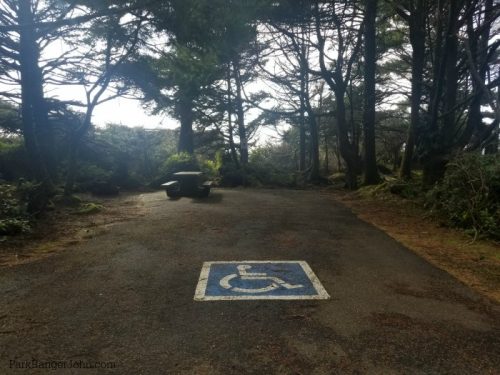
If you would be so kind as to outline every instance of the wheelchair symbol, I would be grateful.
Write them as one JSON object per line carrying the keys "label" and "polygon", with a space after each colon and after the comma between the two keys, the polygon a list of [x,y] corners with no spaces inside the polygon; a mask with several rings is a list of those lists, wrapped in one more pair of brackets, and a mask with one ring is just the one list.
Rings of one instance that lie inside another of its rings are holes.
{"label": "wheelchair symbol", "polygon": [[[297,285],[290,284],[281,279],[277,277],[269,276],[265,273],[252,272],[248,272],[252,266],[248,265],[237,265],[238,274],[230,274],[224,277],[220,281],[220,286],[224,288],[232,291],[238,293],[263,293],[271,291],[282,287],[286,289],[295,289],[305,287],[301,284],[295,284]],[[270,284],[264,287],[251,289],[252,288],[247,288],[233,287],[230,283],[230,281],[238,277],[242,280],[269,280]]]}

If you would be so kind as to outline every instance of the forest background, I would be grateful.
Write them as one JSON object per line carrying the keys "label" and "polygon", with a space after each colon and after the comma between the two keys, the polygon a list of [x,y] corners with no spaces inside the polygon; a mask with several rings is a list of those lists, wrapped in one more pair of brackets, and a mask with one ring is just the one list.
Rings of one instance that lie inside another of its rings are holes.
{"label": "forest background", "polygon": [[[126,1],[62,0],[2,0],[0,8],[0,234],[9,237],[29,232],[36,221],[45,218],[57,204],[80,204],[78,193],[113,194],[126,190],[156,189],[178,170],[201,169],[221,186],[253,186],[303,188],[318,185],[338,185],[351,190],[372,185],[371,192],[388,192],[416,202],[450,226],[460,227],[475,238],[500,239],[499,85],[500,81],[498,5],[492,0],[321,1],[213,0]],[[96,126],[93,120],[96,107],[121,97],[138,99],[149,113],[174,118],[181,125],[175,129],[150,129],[117,125]],[[67,99],[56,94],[64,87],[78,87],[86,95]],[[257,143],[256,133],[271,128],[275,139]],[[54,45],[64,45],[54,54]]]}

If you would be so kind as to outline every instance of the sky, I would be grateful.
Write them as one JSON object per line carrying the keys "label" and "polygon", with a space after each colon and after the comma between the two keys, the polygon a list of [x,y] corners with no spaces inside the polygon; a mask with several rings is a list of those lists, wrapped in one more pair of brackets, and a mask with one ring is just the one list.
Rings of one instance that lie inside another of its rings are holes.
{"label": "sky", "polygon": [[[167,113],[153,115],[148,108],[144,108],[140,100],[127,97],[121,97],[110,100],[98,105],[94,110],[92,120],[93,124],[100,127],[109,124],[115,124],[133,127],[143,127],[147,129],[173,129],[180,126],[179,120],[170,117]],[[83,86],[73,85],[51,86],[46,87],[46,96],[63,100],[73,100],[85,102],[85,92]],[[271,128],[261,127],[255,134],[253,141],[258,145],[263,145],[269,142],[276,143],[277,139],[277,134],[275,130]],[[45,51],[45,57],[50,58],[63,54],[68,48],[61,42],[54,42]],[[269,90],[269,88],[261,82],[253,82],[246,86],[245,91],[249,93],[260,90]],[[248,122],[255,118],[259,114],[260,110],[254,109],[245,114],[245,121]],[[107,93],[110,94],[112,90],[108,89]],[[106,92],[103,97],[107,96]],[[74,108],[78,110],[82,109]]]}
{"label": "sky", "polygon": [[143,108],[140,101],[126,98],[117,98],[102,104],[98,106],[95,110],[93,118],[93,123],[99,126],[103,126],[110,123],[133,127],[138,126],[151,129],[156,128],[167,128],[172,129],[178,127],[179,125],[178,121],[166,115],[153,115],[149,113],[147,109]]}

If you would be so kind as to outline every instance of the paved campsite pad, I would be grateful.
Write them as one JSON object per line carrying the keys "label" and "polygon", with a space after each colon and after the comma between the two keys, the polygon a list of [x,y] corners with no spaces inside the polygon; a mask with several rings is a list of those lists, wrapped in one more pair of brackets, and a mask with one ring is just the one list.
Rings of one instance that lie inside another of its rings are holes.
{"label": "paved campsite pad", "polygon": [[[225,375],[300,374],[322,375],[345,374],[497,374],[500,367],[500,309],[443,272],[432,266],[375,228],[357,219],[349,210],[317,191],[218,189],[205,199],[182,198],[174,201],[167,199],[164,192],[143,195],[145,216],[115,225],[85,242],[40,261],[0,270],[0,374],[106,375],[111,374]],[[276,300],[197,302],[193,298],[203,261],[232,259],[294,259],[307,261],[332,298],[325,300]],[[9,360],[111,361],[117,364],[114,369],[51,370],[43,369],[15,370],[9,368]]]}
{"label": "paved campsite pad", "polygon": [[227,262],[222,261],[218,262],[205,262],[202,268],[194,299],[200,301],[227,300],[296,300],[319,299],[328,299],[329,296],[317,277],[305,261],[237,261]]}

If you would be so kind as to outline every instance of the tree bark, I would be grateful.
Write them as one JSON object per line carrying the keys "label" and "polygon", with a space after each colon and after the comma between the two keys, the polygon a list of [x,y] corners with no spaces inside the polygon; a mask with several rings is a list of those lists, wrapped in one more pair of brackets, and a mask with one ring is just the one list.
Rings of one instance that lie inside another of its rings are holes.
{"label": "tree bark", "polygon": [[458,49],[457,26],[459,14],[459,3],[462,1],[450,1],[449,12],[448,30],[447,31],[445,48],[446,64],[446,72],[444,92],[444,107],[443,130],[445,140],[452,139],[455,130],[456,112],[456,108],[458,84],[458,68],[457,64],[458,58]]}
{"label": "tree bark", "polygon": [[327,132],[325,129],[324,138],[325,157],[324,163],[325,161],[325,167],[324,165],[326,175],[329,175],[330,171],[329,160],[329,152],[328,139]]}
{"label": "tree bark", "polygon": [[308,73],[309,63],[307,60],[308,55],[305,44],[301,46],[300,59],[301,94],[301,102],[305,107],[305,112],[308,114],[307,119],[309,127],[310,145],[310,167],[309,180],[314,182],[319,181],[320,177],[319,141],[319,133],[316,115],[310,101],[309,75]]}
{"label": "tree bark", "polygon": [[[486,142],[485,153],[486,154],[498,154],[499,152],[499,147],[500,143],[499,139],[500,133],[500,121],[496,120],[489,126],[492,126],[492,133],[490,137],[492,139],[488,142]],[[497,103],[500,103],[500,83],[497,88]]]}
{"label": "tree bark", "polygon": [[304,95],[305,91],[305,79],[301,73],[300,92],[300,102],[299,137],[299,171],[303,172],[306,168],[306,135],[305,112],[305,99]]}
{"label": "tree bark", "polygon": [[[458,68],[457,64],[458,52],[458,44],[457,29],[462,1],[449,0],[448,5],[448,16],[444,46],[436,45],[436,48],[443,48],[443,54],[439,63],[439,69],[435,82],[434,96],[431,106],[431,121],[427,130],[433,133],[433,141],[427,144],[426,157],[422,159],[423,167],[423,181],[425,185],[432,186],[444,176],[449,155],[454,146],[454,139],[456,131],[456,108],[458,84]],[[441,99],[443,103],[442,108],[443,113],[442,120],[442,127],[438,126],[439,103]],[[441,20],[442,14],[442,8],[439,15]],[[444,95],[441,97],[442,90],[444,90]]]}
{"label": "tree bark", "polygon": [[66,178],[64,190],[64,195],[69,196],[72,194],[77,173],[78,147],[79,140],[75,134],[72,135],[70,150],[69,148],[68,168],[66,174]]}
{"label": "tree bark", "polygon": [[338,136],[340,153],[346,164],[346,187],[349,189],[354,190],[358,188],[357,177],[357,173],[359,166],[359,161],[358,156],[354,149],[354,146],[350,143],[348,134],[346,117],[345,98],[345,87],[337,84],[336,88],[334,92],[336,100],[337,125],[338,129]]}
{"label": "tree bark", "polygon": [[[483,126],[482,122],[481,105],[482,101],[485,96],[484,84],[488,67],[487,65],[488,55],[488,45],[490,37],[491,24],[488,18],[492,13],[493,0],[485,0],[483,22],[475,26],[482,29],[481,33],[477,35],[474,30],[474,19],[472,13],[467,20],[467,40],[465,43],[467,58],[472,78],[472,93],[473,97],[469,105],[468,112],[467,123],[458,143],[458,147],[462,148],[469,143],[472,135],[476,132],[480,131]],[[469,0],[469,7],[471,4],[472,0]]]}
{"label": "tree bark", "polygon": [[364,54],[365,59],[364,82],[364,101],[363,116],[364,138],[364,185],[370,185],[377,184],[380,180],[377,168],[376,156],[375,133],[375,87],[376,53],[376,32],[375,25],[377,10],[377,0],[366,0],[364,38],[365,45]]}
{"label": "tree bark", "polygon": [[410,41],[412,46],[412,67],[411,96],[411,107],[410,124],[408,130],[407,138],[400,169],[400,177],[404,179],[411,179],[412,163],[414,155],[414,151],[420,120],[420,109],[422,93],[423,77],[423,73],[425,62],[425,23],[424,0],[418,0],[416,9],[412,11],[408,20],[409,24]]}
{"label": "tree bark", "polygon": [[309,103],[308,119],[310,134],[311,161],[311,168],[309,177],[310,181],[317,181],[320,179],[319,146],[319,140],[318,127],[316,117]]}
{"label": "tree bark", "polygon": [[192,127],[193,123],[193,100],[189,96],[185,95],[181,95],[178,105],[178,111],[180,119],[181,126],[180,127],[180,134],[178,146],[178,152],[185,152],[189,154],[194,154],[194,148],[193,131]]}
{"label": "tree bark", "polygon": [[227,71],[227,102],[228,122],[229,144],[230,149],[231,157],[237,169],[241,168],[240,166],[236,149],[234,141],[234,131],[232,121],[232,93],[231,86],[232,82],[231,81],[231,68],[228,64]]}
{"label": "tree bark", "polygon": [[34,28],[34,18],[30,0],[19,0],[18,11],[19,24],[21,24],[19,46],[19,59],[21,78],[22,116],[25,146],[32,165],[35,178],[44,184],[48,190],[53,190],[52,178],[54,174],[53,163],[49,169],[49,162],[53,162],[53,143],[50,135],[47,109],[43,92],[42,72],[38,64],[40,54]]}
{"label": "tree bark", "polygon": [[236,107],[238,123],[238,133],[240,141],[240,161],[243,166],[248,165],[248,141],[246,131],[244,116],[243,104],[242,97],[242,85],[240,73],[240,68],[238,58],[234,58],[233,63],[234,73],[236,85]]}
{"label": "tree bark", "polygon": [[[343,55],[346,47],[340,48],[337,52],[338,59],[334,65],[333,72],[326,61],[325,50],[325,38],[321,32],[321,18],[319,10],[319,4],[317,1],[314,5],[315,26],[317,39],[317,49],[319,57],[320,74],[334,94],[336,103],[337,129],[340,152],[346,164],[346,187],[353,190],[357,188],[357,178],[359,167],[359,159],[355,144],[350,141],[346,118],[345,96],[348,83],[351,77],[351,69],[359,50],[362,34],[362,25],[360,25],[355,44],[348,60],[344,60]],[[337,23],[337,29],[342,26]]]}

